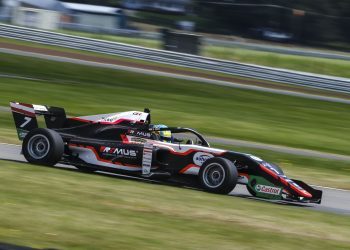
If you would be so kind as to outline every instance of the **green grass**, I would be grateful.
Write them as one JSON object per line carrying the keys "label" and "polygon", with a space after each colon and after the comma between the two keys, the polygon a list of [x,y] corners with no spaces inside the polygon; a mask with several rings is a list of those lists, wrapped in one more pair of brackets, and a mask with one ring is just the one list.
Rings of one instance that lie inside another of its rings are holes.
{"label": "green grass", "polygon": [[[56,46],[44,45],[43,44],[19,40],[0,37],[0,42],[8,43],[21,46],[27,46],[31,48],[36,48],[49,49],[55,51],[72,53],[76,55],[92,56],[105,59],[105,58],[110,59],[118,60],[120,62],[133,64],[136,68],[136,64],[140,67],[146,67],[150,66],[155,67],[159,67],[155,70],[160,70],[164,69],[169,70],[178,70],[186,73],[190,75],[194,73],[205,73],[207,77],[216,78],[214,77],[220,76],[233,81],[237,80],[246,79],[246,78],[218,72],[214,72],[206,71],[198,69],[177,66],[159,63],[159,62],[143,60],[135,59],[119,56],[94,52],[91,51],[79,50]],[[279,83],[260,80],[254,80],[255,83],[261,83],[263,86],[265,83],[272,84],[280,88],[285,85]],[[324,95],[331,95],[332,93],[327,92],[323,92]],[[299,87],[298,90],[305,90],[305,88]],[[290,87],[294,87],[297,89],[294,85]],[[134,38],[130,38],[131,40]]]}
{"label": "green grass", "polygon": [[313,211],[304,208],[279,205],[233,197],[210,194],[193,190],[89,174],[4,161],[0,161],[0,222],[0,241],[15,244],[40,248],[73,249],[230,249],[295,249],[301,246],[305,249],[350,249],[350,217]]}
{"label": "green grass", "polygon": [[81,115],[128,110],[141,110],[145,107],[152,108],[154,121],[173,125],[193,127],[205,134],[228,138],[233,138],[339,153],[350,154],[350,124],[349,105],[314,100],[276,94],[222,87],[169,78],[145,75],[121,71],[55,62],[2,54],[0,64],[1,73],[10,73],[41,78],[48,81],[31,81],[0,78],[0,105],[7,106],[9,101],[16,100],[31,103],[41,103],[65,107],[70,115]]}
{"label": "green grass", "polygon": [[[282,68],[301,71],[321,74],[338,76],[350,78],[350,62],[345,60],[328,59],[293,55],[288,55],[280,53],[266,52],[238,48],[236,47],[224,47],[208,45],[204,45],[201,50],[203,56],[254,64],[272,67]],[[161,43],[158,41],[150,39],[145,39],[129,37],[95,34],[82,32],[70,31],[61,31],[61,32],[74,35],[98,39],[114,41],[124,43],[146,47],[153,48],[161,48]]]}
{"label": "green grass", "polygon": [[303,56],[289,55],[277,53],[257,51],[237,48],[231,47],[205,46],[203,50],[203,54],[204,56],[217,58],[248,63],[266,66],[314,73],[328,75],[338,76],[350,78],[350,61],[342,60],[320,58]]}
{"label": "green grass", "polygon": [[[116,64],[130,64],[134,67],[143,67],[147,68],[150,67],[155,70],[172,72],[177,69],[181,74],[190,75],[198,76],[197,75],[208,78],[229,81],[236,83],[248,84],[247,80],[248,78],[217,72],[205,71],[197,69],[183,67],[164,64],[152,61],[147,61],[106,54],[97,53],[88,51],[78,50],[55,46],[45,45],[37,43],[5,38],[0,38],[0,42],[9,43],[21,46],[27,46],[32,48],[36,48],[49,49],[56,52],[72,53],[72,57],[81,55],[86,56],[92,56],[96,58],[107,59],[114,59]],[[330,96],[344,98],[348,99],[350,97],[345,94],[316,89],[308,88],[299,86],[289,85],[268,81],[263,80],[251,79],[253,85],[257,85],[262,87],[266,87],[280,89],[287,89],[292,91],[315,94],[326,96]]]}

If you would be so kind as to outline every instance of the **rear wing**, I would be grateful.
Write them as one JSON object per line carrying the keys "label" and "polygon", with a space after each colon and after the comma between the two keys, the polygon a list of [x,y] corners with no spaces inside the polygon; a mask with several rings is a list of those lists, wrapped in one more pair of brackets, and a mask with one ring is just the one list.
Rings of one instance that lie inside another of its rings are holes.
{"label": "rear wing", "polygon": [[64,108],[55,107],[51,107],[43,105],[28,104],[24,103],[14,102],[10,102],[10,105],[13,116],[19,139],[23,140],[26,135],[32,130],[38,127],[37,116],[43,115],[45,120],[46,126],[48,128],[62,128],[67,120]]}

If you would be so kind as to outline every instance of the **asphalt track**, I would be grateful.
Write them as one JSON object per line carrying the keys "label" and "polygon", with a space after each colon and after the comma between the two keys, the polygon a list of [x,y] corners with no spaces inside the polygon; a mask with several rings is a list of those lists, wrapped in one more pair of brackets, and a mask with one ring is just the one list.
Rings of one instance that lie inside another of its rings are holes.
{"label": "asphalt track", "polygon": [[[281,206],[293,206],[299,209],[308,209],[326,212],[330,212],[335,213],[346,215],[350,215],[350,191],[332,188],[324,187],[315,187],[323,190],[323,198],[321,204],[312,204],[296,203],[292,203],[281,201],[268,201],[260,199],[255,198],[249,195],[244,186],[239,185],[229,194],[232,196],[239,197],[247,199],[253,199],[258,201],[256,202],[265,202],[274,203]],[[0,160],[6,160],[18,162],[25,162],[24,157],[20,153],[21,148],[19,145],[7,144],[0,143]],[[75,168],[67,165],[57,164],[56,167],[60,169],[69,169],[74,171]],[[121,178],[126,178],[135,179],[135,177],[129,177],[101,172],[97,172],[96,174],[109,175],[113,175],[118,176]]]}

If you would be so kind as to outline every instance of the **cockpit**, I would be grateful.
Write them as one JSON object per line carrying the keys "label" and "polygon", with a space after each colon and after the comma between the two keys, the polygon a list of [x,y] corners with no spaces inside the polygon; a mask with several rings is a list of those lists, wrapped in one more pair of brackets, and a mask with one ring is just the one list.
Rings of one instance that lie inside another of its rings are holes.
{"label": "cockpit", "polygon": [[168,127],[164,125],[150,125],[151,137],[151,139],[170,143],[176,143],[193,145],[197,145],[201,146],[210,147],[209,143],[205,140],[203,136],[196,131],[192,129],[188,128],[174,127]]}

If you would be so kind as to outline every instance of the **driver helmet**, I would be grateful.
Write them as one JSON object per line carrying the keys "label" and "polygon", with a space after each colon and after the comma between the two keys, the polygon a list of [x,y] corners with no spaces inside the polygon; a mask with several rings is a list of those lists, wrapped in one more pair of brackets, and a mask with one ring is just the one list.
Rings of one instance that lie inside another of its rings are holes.
{"label": "driver helmet", "polygon": [[[158,135],[159,137],[159,141],[167,142],[171,143],[172,141],[172,134],[170,130],[163,130],[161,131],[155,131],[154,133]],[[156,129],[165,128],[169,128],[165,125],[161,124],[152,125],[154,126],[152,127]]]}

